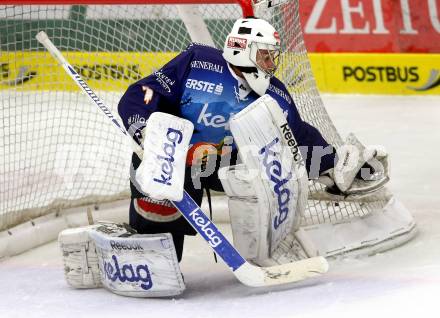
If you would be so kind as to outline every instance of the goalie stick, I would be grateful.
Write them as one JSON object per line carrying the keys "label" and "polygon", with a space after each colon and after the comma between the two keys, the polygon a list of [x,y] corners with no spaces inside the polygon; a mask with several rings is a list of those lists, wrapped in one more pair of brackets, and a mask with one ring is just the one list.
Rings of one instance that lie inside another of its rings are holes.
{"label": "goalie stick", "polygon": [[[259,267],[251,264],[246,261],[201,209],[193,199],[184,190],[184,195],[182,201],[172,201],[174,205],[199,234],[204,238],[211,247],[224,261],[239,281],[248,286],[255,287],[278,285],[296,282],[308,278],[320,275],[328,270],[328,263],[324,257],[315,257],[285,264],[267,267]],[[41,31],[36,36],[37,39],[59,63],[65,71],[89,98],[92,103],[102,110],[105,114],[119,130],[133,141],[123,127],[113,115],[110,110],[105,104],[94,92],[68,62],[50,40],[45,32]]]}

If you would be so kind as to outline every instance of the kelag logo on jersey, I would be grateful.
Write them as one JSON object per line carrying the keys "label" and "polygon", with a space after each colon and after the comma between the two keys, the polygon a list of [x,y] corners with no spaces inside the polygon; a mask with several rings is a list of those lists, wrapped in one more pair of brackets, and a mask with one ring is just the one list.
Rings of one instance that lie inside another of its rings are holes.
{"label": "kelag logo on jersey", "polygon": [[[234,113],[228,114],[222,114],[222,106],[218,107],[219,104],[224,105],[223,103],[210,103],[212,104],[205,103],[202,108],[197,120],[197,124],[202,124],[207,127],[211,127],[218,128],[224,127],[225,129],[229,130],[228,122],[230,116]],[[212,111],[208,111],[209,106],[211,106]]]}
{"label": "kelag logo on jersey", "polygon": [[190,89],[201,91],[209,93],[212,93],[216,95],[221,95],[223,91],[223,86],[220,82],[220,84],[215,84],[210,82],[197,80],[193,79],[187,79],[186,83],[186,87]]}

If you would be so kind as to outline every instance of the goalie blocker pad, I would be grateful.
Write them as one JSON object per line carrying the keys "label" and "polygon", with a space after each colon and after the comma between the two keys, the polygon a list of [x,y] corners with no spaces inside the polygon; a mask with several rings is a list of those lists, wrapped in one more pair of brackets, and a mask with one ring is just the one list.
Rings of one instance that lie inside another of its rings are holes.
{"label": "goalie blocker pad", "polygon": [[173,201],[180,201],[183,197],[184,181],[186,157],[190,140],[192,136],[193,129],[193,125],[190,121],[168,114],[160,112],[154,112],[149,118],[143,132],[143,159],[135,174],[135,182],[132,183],[137,187],[139,192],[143,193],[147,196],[157,200],[167,199]]}
{"label": "goalie blocker pad", "polygon": [[230,197],[229,206],[235,244],[243,256],[261,265],[266,264],[281,243],[299,224],[300,218],[307,202],[308,186],[307,173],[297,143],[281,109],[277,102],[268,95],[264,95],[237,114],[233,116],[229,123],[234,140],[238,147],[240,156],[244,164],[220,169],[219,176],[226,193]]}

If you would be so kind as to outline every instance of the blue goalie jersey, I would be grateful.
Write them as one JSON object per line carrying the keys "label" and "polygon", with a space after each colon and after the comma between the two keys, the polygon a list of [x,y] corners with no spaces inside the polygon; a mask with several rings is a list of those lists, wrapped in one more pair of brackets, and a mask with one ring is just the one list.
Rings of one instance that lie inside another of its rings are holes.
{"label": "blue goalie jersey", "polygon": [[[127,130],[132,125],[145,123],[151,113],[158,111],[169,113],[190,120],[194,125],[194,132],[192,137],[191,144],[196,145],[202,143],[221,145],[225,138],[231,136],[228,124],[229,118],[243,109],[259,97],[248,85],[245,80],[236,75],[224,59],[220,50],[202,45],[192,44],[183,52],[173,59],[159,70],[131,85],[121,99],[118,108],[119,113]],[[276,78],[272,76],[267,93],[276,100],[287,115],[288,122],[303,153],[307,169],[310,173],[312,147],[317,145],[321,149],[329,146],[318,130],[302,120],[293,100],[283,83]],[[314,175],[333,167],[335,154],[331,153],[322,157]]]}

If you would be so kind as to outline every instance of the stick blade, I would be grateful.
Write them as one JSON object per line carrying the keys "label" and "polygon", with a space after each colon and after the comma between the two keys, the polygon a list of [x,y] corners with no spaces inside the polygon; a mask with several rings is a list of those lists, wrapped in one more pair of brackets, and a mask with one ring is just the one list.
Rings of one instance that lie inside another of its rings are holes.
{"label": "stick blade", "polygon": [[235,271],[234,272],[235,276],[244,284],[251,287],[258,287],[280,285],[292,283],[318,276],[328,271],[329,266],[327,260],[323,257],[314,257],[295,262],[268,267],[260,267],[252,265],[247,262]]}

